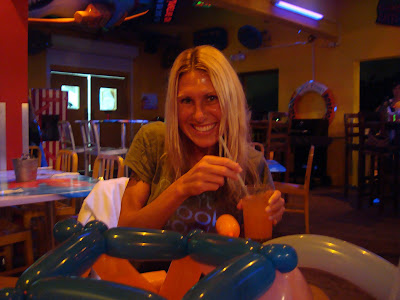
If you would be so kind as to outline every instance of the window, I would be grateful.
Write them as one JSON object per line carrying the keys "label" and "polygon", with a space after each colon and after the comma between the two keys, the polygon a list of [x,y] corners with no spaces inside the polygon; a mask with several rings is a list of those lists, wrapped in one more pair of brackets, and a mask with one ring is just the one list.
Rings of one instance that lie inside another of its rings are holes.
{"label": "window", "polygon": [[392,97],[392,85],[394,81],[400,79],[400,58],[391,58],[389,59],[383,59],[360,62],[360,111],[373,111],[385,101]]}
{"label": "window", "polygon": [[269,111],[278,111],[278,101],[279,79],[279,70],[268,70],[258,72],[244,73],[238,74],[243,86],[246,96],[248,103],[250,109],[252,114],[251,119],[256,120],[266,119]]}
{"label": "window", "polygon": [[117,90],[118,89],[114,88],[101,87],[99,90],[99,103],[100,111],[115,111],[117,108]]}
{"label": "window", "polygon": [[61,88],[62,91],[67,91],[68,93],[68,104],[67,109],[78,110],[79,110],[80,106],[80,90],[79,86],[76,86],[62,85]]}

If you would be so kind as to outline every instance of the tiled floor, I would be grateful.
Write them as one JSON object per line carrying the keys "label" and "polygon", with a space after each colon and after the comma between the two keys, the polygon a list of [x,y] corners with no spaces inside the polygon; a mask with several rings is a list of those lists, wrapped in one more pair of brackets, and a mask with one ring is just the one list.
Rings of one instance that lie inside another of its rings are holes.
{"label": "tiled floor", "polygon": [[[393,210],[391,204],[385,205],[384,211],[380,213],[378,207],[365,205],[362,210],[355,209],[356,194],[353,190],[348,200],[343,199],[343,188],[323,188],[319,187],[313,189],[310,204],[310,232],[313,234],[325,235],[347,241],[371,251],[396,265],[398,264],[400,256],[400,212],[396,215]],[[313,283],[323,289],[331,299],[373,299],[362,292],[353,285],[340,278],[315,270],[304,270],[303,273],[309,283]],[[304,233],[304,216],[300,214],[286,213],[283,219],[274,229],[274,237],[285,235]],[[295,203],[297,199],[289,199],[290,203]]]}

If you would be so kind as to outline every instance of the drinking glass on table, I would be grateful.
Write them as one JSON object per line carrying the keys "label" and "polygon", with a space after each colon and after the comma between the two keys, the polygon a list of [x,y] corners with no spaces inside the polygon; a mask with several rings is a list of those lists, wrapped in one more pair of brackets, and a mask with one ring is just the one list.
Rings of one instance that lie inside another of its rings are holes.
{"label": "drinking glass on table", "polygon": [[268,206],[268,202],[274,191],[274,190],[270,185],[266,184],[258,184],[260,185],[247,186],[247,193],[242,200],[243,215],[244,229],[244,233],[245,237],[261,243],[262,243],[272,238],[272,220],[269,219],[269,214],[264,210]]}

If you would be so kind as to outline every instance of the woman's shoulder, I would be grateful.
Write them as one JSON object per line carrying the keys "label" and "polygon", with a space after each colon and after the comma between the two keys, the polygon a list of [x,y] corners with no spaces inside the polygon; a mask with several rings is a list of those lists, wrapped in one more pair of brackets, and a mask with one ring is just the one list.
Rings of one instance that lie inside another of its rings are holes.
{"label": "woman's shoulder", "polygon": [[264,156],[262,152],[255,149],[252,145],[248,145],[248,156],[250,160],[250,161],[254,161],[258,162],[261,161]]}
{"label": "woman's shoulder", "polygon": [[165,135],[165,124],[162,122],[158,121],[156,122],[152,122],[142,126],[138,132],[135,136],[136,139],[142,139],[150,141],[158,141],[156,142],[164,141]]}
{"label": "woman's shoulder", "polygon": [[140,131],[145,133],[160,134],[165,135],[165,123],[160,121],[155,121],[157,122],[151,122],[142,126],[140,130]]}

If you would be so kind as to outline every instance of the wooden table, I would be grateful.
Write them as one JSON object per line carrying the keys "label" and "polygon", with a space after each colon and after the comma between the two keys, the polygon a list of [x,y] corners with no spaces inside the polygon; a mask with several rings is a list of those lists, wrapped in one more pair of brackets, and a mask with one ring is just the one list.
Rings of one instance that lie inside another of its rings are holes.
{"label": "wooden table", "polygon": [[55,222],[55,206],[54,201],[67,198],[86,197],[97,182],[97,180],[87,176],[79,175],[70,176],[72,175],[61,171],[57,171],[47,168],[38,168],[38,172],[37,179],[33,181],[16,183],[14,170],[0,171],[0,207],[4,207],[42,202],[47,203],[47,215],[49,220],[48,225],[48,231],[50,235],[49,244],[50,249],[54,247],[54,237],[52,232]]}

